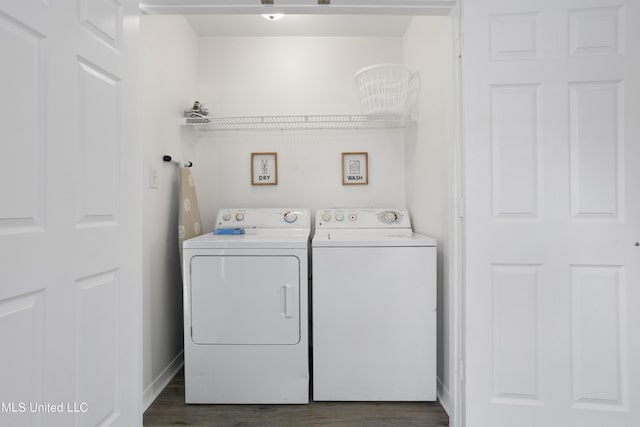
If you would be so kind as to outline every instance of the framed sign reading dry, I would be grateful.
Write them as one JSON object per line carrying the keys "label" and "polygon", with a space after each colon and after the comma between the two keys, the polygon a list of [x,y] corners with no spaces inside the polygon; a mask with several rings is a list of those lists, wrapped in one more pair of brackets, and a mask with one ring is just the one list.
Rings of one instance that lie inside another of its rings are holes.
{"label": "framed sign reading dry", "polygon": [[251,177],[252,185],[277,185],[278,181],[277,160],[277,152],[269,152],[267,153],[251,153]]}

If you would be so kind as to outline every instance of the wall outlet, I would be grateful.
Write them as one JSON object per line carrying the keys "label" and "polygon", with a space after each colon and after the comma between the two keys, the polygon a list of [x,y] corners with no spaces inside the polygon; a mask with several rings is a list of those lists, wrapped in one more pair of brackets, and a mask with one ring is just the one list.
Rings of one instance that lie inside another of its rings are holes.
{"label": "wall outlet", "polygon": [[157,169],[153,168],[149,168],[149,188],[152,189],[158,189],[158,173]]}

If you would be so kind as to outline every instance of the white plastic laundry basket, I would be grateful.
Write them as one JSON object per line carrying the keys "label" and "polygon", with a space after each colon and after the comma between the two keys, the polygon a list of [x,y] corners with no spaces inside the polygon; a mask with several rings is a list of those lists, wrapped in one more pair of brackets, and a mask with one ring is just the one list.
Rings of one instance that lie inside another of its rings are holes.
{"label": "white plastic laundry basket", "polygon": [[366,114],[390,113],[395,114],[402,114],[406,112],[411,82],[419,74],[413,73],[405,66],[401,64],[379,64],[366,67],[358,71],[355,76],[363,109]]}

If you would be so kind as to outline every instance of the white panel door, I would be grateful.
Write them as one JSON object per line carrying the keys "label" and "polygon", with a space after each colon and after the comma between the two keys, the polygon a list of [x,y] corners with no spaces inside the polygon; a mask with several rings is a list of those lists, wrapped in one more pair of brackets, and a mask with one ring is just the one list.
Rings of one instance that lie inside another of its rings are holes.
{"label": "white panel door", "polygon": [[463,72],[466,217],[465,426],[626,427],[640,426],[640,242],[640,120],[640,8],[637,0],[470,0],[463,2]]}
{"label": "white panel door", "polygon": [[134,122],[138,20],[137,2],[132,0],[86,0],[64,1],[38,0],[0,1],[0,138],[4,160],[0,172],[0,335],[2,347],[0,354],[0,424],[15,426],[141,426],[141,274],[140,181],[141,149]]}

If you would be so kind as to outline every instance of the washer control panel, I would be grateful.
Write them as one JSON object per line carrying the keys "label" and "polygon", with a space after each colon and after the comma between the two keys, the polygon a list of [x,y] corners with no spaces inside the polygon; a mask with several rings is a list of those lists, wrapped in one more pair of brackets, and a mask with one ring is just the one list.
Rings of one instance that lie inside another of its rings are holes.
{"label": "washer control panel", "polygon": [[385,208],[331,208],[329,209],[320,209],[316,211],[315,220],[315,224],[316,228],[341,228],[348,229],[369,228],[373,229],[378,228],[411,228],[409,216],[405,209]]}
{"label": "washer control panel", "polygon": [[216,219],[216,228],[309,228],[310,224],[310,212],[308,209],[252,208],[228,208],[219,210]]}

